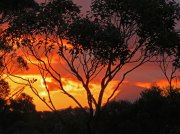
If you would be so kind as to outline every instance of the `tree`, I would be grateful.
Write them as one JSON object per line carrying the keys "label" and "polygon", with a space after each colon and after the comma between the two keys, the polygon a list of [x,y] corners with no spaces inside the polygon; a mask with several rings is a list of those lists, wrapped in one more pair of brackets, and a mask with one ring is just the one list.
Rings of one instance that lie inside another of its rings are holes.
{"label": "tree", "polygon": [[9,84],[3,79],[1,79],[0,82],[0,112],[3,112],[7,110],[8,108],[7,101],[8,95],[9,97],[10,91]]}
{"label": "tree", "polygon": [[[66,92],[62,86],[61,79],[59,79],[59,74],[52,68],[51,61],[52,56],[51,53],[55,43],[57,42],[56,38],[58,34],[62,35],[66,29],[67,25],[71,23],[72,19],[76,18],[77,17],[77,13],[79,13],[79,8],[72,3],[72,1],[68,1],[64,0],[65,1],[54,1],[50,2],[46,5],[41,5],[41,7],[39,8],[25,12],[19,16],[14,21],[12,24],[13,26],[9,28],[7,32],[11,37],[12,33],[16,33],[15,39],[15,43],[17,46],[21,46],[22,51],[23,49],[24,55],[25,57],[30,60],[30,62],[36,66],[39,70],[45,85],[45,87],[49,96],[48,101],[51,103],[46,102],[46,100],[40,96],[36,88],[31,85],[36,81],[36,79],[32,80],[33,81],[29,80],[22,79],[28,82],[24,85],[29,84],[32,90],[51,110],[55,111],[56,109],[53,104],[51,100],[49,89],[47,87],[46,77],[50,75],[53,78],[59,83],[60,83],[60,87],[62,91],[68,94],[73,100],[77,102],[77,100],[71,95],[67,92]],[[30,55],[36,60],[39,62],[36,64],[31,61],[32,60],[30,56]],[[17,77],[9,71],[6,71],[13,76]],[[50,31],[53,33],[49,36],[48,36]],[[18,38],[24,39],[22,41],[18,40]],[[45,60],[41,60],[41,58],[45,58]],[[55,42],[51,44],[50,43],[51,41]],[[27,35],[31,35],[29,37],[25,36]],[[80,104],[78,105],[82,108],[83,108]],[[45,43],[47,45],[41,45]],[[32,40],[34,42],[31,44]],[[33,29],[35,30],[33,33]],[[40,35],[39,37],[37,36]]]}
{"label": "tree", "polygon": [[[5,72],[7,66],[10,70],[13,61],[15,65],[20,64],[22,65],[22,59],[20,62],[20,58],[23,59],[23,58],[19,56],[16,52],[16,48],[12,45],[14,42],[14,41],[7,38],[8,37],[4,35],[7,34],[8,34],[7,31],[8,26],[14,18],[16,18],[17,15],[20,14],[26,10],[26,11],[31,9],[33,7],[38,7],[38,4],[33,0],[11,0],[5,1],[7,0],[1,0],[0,3],[0,43],[1,41],[0,50],[0,75],[1,79],[3,78],[3,74],[7,73]],[[11,71],[15,71],[14,67]],[[22,66],[18,66],[22,68],[23,66]],[[26,67],[24,66],[26,69],[27,69],[27,65]],[[7,41],[4,41],[5,40]]]}
{"label": "tree", "polygon": [[178,64],[174,64],[175,61],[173,60],[177,57],[172,56],[174,55],[161,54],[161,57],[159,59],[161,60],[157,63],[159,63],[159,66],[168,83],[168,87],[167,87],[169,90],[169,94],[172,95],[174,91],[175,92],[177,92],[173,90],[177,89],[178,85],[175,84],[178,84],[180,76],[179,75],[180,68],[176,65]]}
{"label": "tree", "polygon": [[8,82],[4,81],[6,80],[1,79],[0,82],[0,98],[5,99],[9,96],[10,90]]}
{"label": "tree", "polygon": [[14,112],[20,112],[22,113],[33,112],[37,111],[35,109],[35,105],[33,103],[33,98],[28,95],[24,93],[21,93],[23,94],[19,94],[21,95],[15,98],[17,99],[12,99],[10,102],[10,110],[12,110]]}
{"label": "tree", "polygon": [[1,0],[0,3],[0,24],[7,23],[11,20],[19,13],[24,11],[25,10],[29,9],[33,7],[38,6],[38,4],[33,0],[11,0],[5,1],[7,0]]}
{"label": "tree", "polygon": [[[35,110],[35,105],[33,103],[33,98],[28,95],[24,93],[21,93],[22,91],[19,93],[19,92],[12,95],[9,93],[12,93],[9,86],[8,82],[7,82],[3,79],[1,79],[0,82],[0,112],[5,112],[9,111],[9,109],[13,111],[24,112],[34,112]],[[13,98],[16,97],[15,99]]]}
{"label": "tree", "polygon": [[[127,75],[143,64],[153,59],[153,57],[165,52],[170,55],[174,53],[179,45],[179,37],[175,30],[176,21],[179,20],[179,4],[174,1],[168,0],[163,0],[159,1],[155,0],[123,0],[119,1],[113,0],[92,0],[92,15],[91,13],[85,17],[81,17],[79,14],[80,10],[72,1],[66,0],[53,0],[48,3],[40,6],[40,8],[25,12],[13,20],[7,32],[9,36],[13,35],[16,45],[20,47],[28,60],[38,68],[44,82],[45,87],[49,97],[48,99],[49,103],[39,95],[38,90],[33,85],[35,81],[25,80],[32,90],[51,110],[56,111],[56,109],[52,101],[50,91],[47,84],[47,77],[50,76],[58,83],[58,89],[72,99],[79,107],[83,109],[83,107],[79,101],[70,93],[64,88],[63,81],[63,73],[54,68],[52,62],[53,54],[58,52],[60,58],[59,63],[61,66],[62,60],[67,66],[69,71],[82,85],[86,93],[90,116],[90,120],[98,120],[101,112],[104,94],[112,80],[118,79],[117,85],[114,88],[106,101],[107,104],[114,96]],[[94,95],[90,85],[96,78],[100,79],[100,89],[97,97]],[[34,59],[38,62],[33,62]]]}
{"label": "tree", "polygon": [[[38,7],[38,4],[33,0],[11,0],[5,1],[7,0],[1,0],[0,3],[0,47],[0,97],[6,104],[6,99],[9,97],[10,91],[8,83],[5,81],[7,72],[6,70],[10,71],[11,73],[14,72],[20,72],[25,69],[26,70],[28,70],[28,67],[26,61],[20,56],[16,50],[17,48],[12,45],[14,42],[14,40],[10,40],[6,35],[8,34],[7,31],[8,26],[11,22],[13,19],[17,17],[17,15],[21,14],[22,12],[30,10],[33,6],[34,8]],[[15,92],[12,97],[18,93],[20,92]]]}
{"label": "tree", "polygon": [[[147,0],[139,1],[124,0],[120,1],[108,0],[94,0],[92,3],[92,7],[93,17],[90,19],[83,19],[74,23],[68,32],[67,36],[73,46],[73,50],[70,50],[71,55],[71,59],[66,58],[63,54],[67,48],[61,49],[60,54],[65,60],[69,66],[74,75],[81,81],[85,88],[88,87],[89,82],[93,76],[97,73],[91,74],[94,70],[97,71],[100,65],[100,69],[104,64],[106,67],[104,72],[106,72],[101,82],[101,88],[98,99],[97,103],[95,102],[91,92],[89,94],[87,88],[86,90],[90,97],[89,101],[95,105],[97,114],[100,111],[103,97],[104,91],[109,83],[117,74],[126,65],[131,63],[136,64],[130,69],[126,72],[123,72],[122,78],[113,92],[108,99],[108,101],[110,100],[127,74],[135,69],[144,63],[150,60],[155,60],[151,57],[165,53],[169,55],[174,55],[174,53],[177,53],[179,44],[179,36],[175,28],[176,20],[179,20],[179,4],[174,1],[151,1]],[[84,68],[85,81],[83,78],[79,70],[75,63],[79,60],[80,65]],[[88,60],[93,61],[99,61],[92,64],[88,65]],[[97,68],[91,68],[90,69],[91,65]]]}

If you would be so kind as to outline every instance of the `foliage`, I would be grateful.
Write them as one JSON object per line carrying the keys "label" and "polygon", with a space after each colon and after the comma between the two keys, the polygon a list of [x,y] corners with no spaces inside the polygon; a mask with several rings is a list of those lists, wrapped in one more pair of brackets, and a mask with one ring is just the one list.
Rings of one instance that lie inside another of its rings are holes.
{"label": "foliage", "polygon": [[10,110],[16,112],[22,112],[20,113],[24,112],[26,113],[29,112],[33,112],[37,111],[35,109],[35,105],[33,103],[33,98],[28,95],[24,93],[21,93],[23,94],[19,94],[21,95],[17,97],[17,98],[10,101]]}
{"label": "foliage", "polygon": [[10,92],[10,88],[8,82],[7,82],[3,79],[1,79],[0,82],[0,98],[2,99],[4,99],[8,98]]}
{"label": "foliage", "polygon": [[[11,0],[5,1],[7,0],[1,0],[0,3],[0,47],[0,112],[5,112],[9,111],[10,107],[9,101],[10,93],[11,91],[8,83],[4,78],[4,74],[8,75],[7,74],[9,71],[14,72],[23,68],[28,69],[27,64],[23,59],[21,56],[17,56],[16,50],[12,44],[13,42],[8,39],[7,36],[5,37],[7,26],[17,15],[19,13],[29,9],[33,6],[33,7],[38,5],[32,0],[33,1],[17,0]],[[18,68],[15,67],[17,64]],[[7,70],[8,68],[8,72]]]}
{"label": "foliage", "polygon": [[0,3],[0,13],[1,15],[0,20],[0,24],[7,23],[12,20],[16,15],[17,17],[17,14],[23,12],[25,10],[35,7],[39,6],[38,5],[34,0],[7,0],[9,1],[5,0],[1,0]]}
{"label": "foliage", "polygon": [[74,48],[69,51],[73,54],[76,53],[78,57],[78,53],[83,53],[83,51],[90,51],[89,53],[93,55],[101,64],[105,65],[109,63],[110,60],[113,64],[120,60],[121,62],[125,62],[127,58],[130,54],[129,55],[129,50],[127,46],[124,41],[123,33],[119,32],[117,28],[110,24],[104,25],[100,24],[89,20],[90,19],[84,18],[86,19],[80,19],[74,22],[70,27],[70,29],[67,34],[67,38],[73,46]]}
{"label": "foliage", "polygon": [[176,24],[179,19],[180,15],[179,3],[173,0],[123,0],[119,1],[115,0],[104,0],[100,1],[96,0],[93,0],[92,5],[93,10],[94,14],[100,18],[100,21],[104,21],[112,24],[120,29],[120,30],[124,28],[127,32],[128,27],[134,28],[134,32],[138,35],[138,43],[146,45],[146,50],[147,50],[151,53],[159,54],[160,53],[167,53],[168,55],[172,55],[175,57],[174,62],[179,65],[178,59],[179,51],[179,33],[177,29],[176,28]]}
{"label": "foliage", "polygon": [[[97,124],[99,133],[110,134],[114,134],[118,133],[127,134],[131,133],[138,134],[145,134],[143,133],[152,134],[179,134],[180,108],[179,89],[176,90],[173,97],[169,95],[165,96],[162,95],[163,89],[156,87],[152,87],[152,88],[144,90],[141,94],[140,98],[136,101],[132,103],[125,101],[120,101],[112,102],[102,107],[102,113],[99,120]],[[22,133],[35,134],[33,133],[42,134],[49,134],[47,133],[55,134],[59,133],[72,134],[80,133],[87,134],[86,122],[88,119],[88,115],[84,113],[83,109],[75,108],[67,108],[56,113],[50,112],[23,113],[17,113],[15,112],[0,114],[0,125],[2,129],[1,131],[5,133]],[[64,124],[62,124],[59,117],[63,117]]]}
{"label": "foliage", "polygon": [[4,113],[12,111],[15,112],[19,112],[23,113],[34,112],[36,111],[35,106],[33,103],[33,98],[28,95],[24,93],[21,93],[20,96],[17,96],[15,93],[13,97],[17,97],[15,99],[11,98],[11,96],[10,92],[11,92],[8,82],[7,82],[3,79],[1,79],[0,82],[0,113],[2,112]]}

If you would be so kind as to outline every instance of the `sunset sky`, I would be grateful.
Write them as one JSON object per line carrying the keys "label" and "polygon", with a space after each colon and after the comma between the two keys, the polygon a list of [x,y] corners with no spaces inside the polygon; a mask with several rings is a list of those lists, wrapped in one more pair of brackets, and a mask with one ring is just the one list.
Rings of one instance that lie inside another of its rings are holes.
{"label": "sunset sky", "polygon": [[[157,64],[153,63],[147,63],[137,69],[128,75],[124,82],[120,87],[115,97],[117,99],[123,99],[132,101],[138,98],[140,92],[145,88],[149,88],[153,84],[157,83],[156,84],[160,86],[164,86],[167,85],[166,79],[164,77]],[[81,102],[83,106],[87,106],[86,96],[81,84],[76,80],[75,80],[73,76],[66,71],[66,67],[63,63],[59,66],[59,60],[60,60],[57,54],[54,54],[52,62],[55,69],[63,72],[63,77],[62,81],[65,86],[64,87],[65,89],[73,95]],[[60,92],[57,87],[58,87],[58,83],[55,82],[51,77],[47,77],[48,87],[50,90],[52,99],[57,109],[60,109],[65,108],[71,106],[75,107],[76,106],[74,102],[65,95]],[[40,95],[41,96],[46,98],[47,97],[47,93],[45,89],[43,81],[39,73],[37,68],[35,68],[30,62],[29,65],[30,69],[18,75],[24,78],[28,78],[30,79],[35,78],[38,80],[34,84]],[[36,105],[37,110],[49,110],[47,106],[37,97],[35,96],[29,88],[26,88],[25,91],[28,94],[32,96]],[[89,9],[90,0],[74,0],[77,4],[82,6],[83,13],[84,12]],[[119,79],[118,75],[110,84],[108,87],[109,91],[106,91],[104,98],[106,99]],[[98,93],[99,84],[98,79],[90,85],[92,90],[94,91],[94,94]],[[21,88],[21,85],[19,85],[15,84],[10,81],[9,81],[12,89],[16,89]],[[45,0],[38,0],[38,2],[42,2]],[[21,80],[15,80],[21,82]]]}

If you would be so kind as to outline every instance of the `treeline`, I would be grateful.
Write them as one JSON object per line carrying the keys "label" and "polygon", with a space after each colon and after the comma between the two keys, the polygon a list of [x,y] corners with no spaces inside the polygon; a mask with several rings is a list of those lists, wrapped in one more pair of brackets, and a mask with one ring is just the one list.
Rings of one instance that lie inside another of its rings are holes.
{"label": "treeline", "polygon": [[[96,124],[96,131],[100,134],[155,134],[180,134],[180,97],[179,88],[175,91],[170,93],[163,90],[157,87],[153,87],[149,90],[144,90],[141,94],[139,99],[133,103],[126,101],[111,102],[102,108],[102,112]],[[16,111],[6,112],[0,114],[0,133],[3,134],[66,134],[88,134],[87,125],[89,121],[89,117],[82,109],[76,108],[68,108],[63,110],[62,110],[55,113],[51,112],[20,112]]]}
{"label": "treeline", "polygon": [[33,102],[33,98],[22,91],[20,90],[16,91],[15,89],[14,91],[10,89],[9,83],[4,80],[5,79],[0,79],[0,113],[18,112],[23,113],[32,112],[36,112],[35,105]]}

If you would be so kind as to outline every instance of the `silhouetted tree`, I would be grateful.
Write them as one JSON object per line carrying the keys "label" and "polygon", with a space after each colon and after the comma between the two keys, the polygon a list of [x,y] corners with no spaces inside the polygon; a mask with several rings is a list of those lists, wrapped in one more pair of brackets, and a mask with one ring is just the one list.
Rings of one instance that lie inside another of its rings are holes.
{"label": "silhouetted tree", "polygon": [[[35,106],[33,103],[33,98],[28,95],[24,93],[21,93],[18,97],[17,95],[19,94],[13,94],[15,95],[11,96],[10,91],[11,91],[9,86],[8,82],[7,82],[3,79],[1,79],[0,82],[0,112],[8,112],[9,110],[19,112],[34,112],[36,111]],[[15,99],[13,98],[16,97]]]}
{"label": "silhouetted tree", "polygon": [[28,67],[27,64],[23,58],[16,53],[16,48],[12,45],[14,41],[8,39],[7,36],[3,36],[6,34],[7,34],[7,30],[8,26],[15,17],[19,14],[25,10],[31,10],[29,9],[35,6],[38,6],[36,2],[33,0],[11,0],[5,1],[7,0],[1,0],[0,3],[0,41],[1,39],[0,48],[0,97],[3,103],[7,105],[6,103],[10,93],[9,85],[8,84],[4,79],[6,77],[7,73],[7,69],[11,72],[19,72],[26,68],[27,71]]}
{"label": "silhouetted tree", "polygon": [[174,59],[177,57],[174,57],[174,55],[161,54],[161,57],[159,57],[160,61],[158,63],[162,72],[166,79],[168,83],[168,86],[170,87],[166,88],[170,90],[169,93],[172,94],[173,94],[174,90],[175,88],[176,90],[179,80],[180,82],[180,77],[179,72],[180,74],[180,68],[176,65],[174,65],[174,61],[175,63]]}
{"label": "silhouetted tree", "polygon": [[[48,42],[52,41],[54,39],[56,40],[58,35],[64,34],[64,31],[66,31],[69,24],[72,23],[73,19],[77,18],[77,14],[79,13],[79,8],[71,1],[60,1],[54,0],[44,5],[44,4],[39,7],[41,8],[34,8],[34,10],[30,10],[22,14],[16,19],[12,22],[13,27],[12,27],[8,30],[8,34],[12,35],[12,33],[16,33],[13,39],[15,40],[15,45],[20,46],[23,51],[24,54],[27,59],[31,60],[29,56],[30,56],[32,52],[32,57],[34,57],[38,62],[38,64],[31,63],[33,64],[40,69],[40,73],[44,82],[46,90],[49,96],[48,100],[47,101],[39,95],[39,94],[36,88],[31,85],[36,81],[36,79],[32,80],[28,80],[22,79],[30,86],[32,90],[51,110],[55,111],[56,109],[51,99],[50,93],[48,87],[47,88],[46,76],[49,75],[55,79],[60,85],[59,89],[61,90],[76,102],[77,102],[80,107],[83,108],[80,103],[76,100],[76,98],[67,92],[65,90],[62,84],[61,83],[61,78],[59,78],[59,74],[52,66],[51,61],[51,57],[49,57],[51,54],[53,47],[54,49],[54,44],[49,44]],[[47,36],[52,29],[52,33],[51,40],[49,37],[45,39],[44,37]],[[42,32],[42,38],[37,38],[39,34],[41,34]],[[25,36],[30,33],[32,33],[27,39]],[[45,56],[45,61],[40,59],[43,57],[41,56]],[[10,71],[7,72],[15,77],[18,77],[10,73]],[[43,43],[47,44],[47,46],[42,46]],[[22,36],[22,41],[18,40],[19,37],[19,40]],[[30,41],[34,41],[33,45]],[[54,41],[54,43],[57,43],[57,41]],[[21,30],[18,28],[22,28]],[[34,32],[31,30],[35,30]],[[34,47],[34,43],[36,44]],[[45,70],[43,69],[45,66]],[[35,52],[38,51],[38,53]],[[25,27],[23,26],[26,25]],[[64,35],[63,38],[64,40]],[[31,45],[33,46],[28,46]]]}
{"label": "silhouetted tree", "polygon": [[0,99],[0,113],[5,111],[7,107],[7,104],[5,100],[1,98]]}
{"label": "silhouetted tree", "polygon": [[9,84],[3,79],[1,79],[0,82],[0,112],[4,112],[9,110],[8,109],[7,99],[9,95],[10,91]]}
{"label": "silhouetted tree", "polygon": [[33,103],[33,98],[28,95],[24,93],[23,93],[15,99],[11,100],[10,103],[10,110],[14,111],[15,112],[19,112],[23,113],[34,112],[36,111],[35,106]]}
{"label": "silhouetted tree", "polygon": [[9,1],[5,0],[1,0],[0,3],[0,25],[4,23],[9,23],[9,21],[13,20],[13,18],[17,16],[17,14],[24,11],[25,10],[29,9],[33,7],[33,8],[38,6],[38,4],[33,0],[7,0]]}
{"label": "silhouetted tree", "polygon": [[[46,81],[48,75],[58,83],[58,89],[72,99],[79,107],[83,109],[83,107],[79,101],[70,93],[65,89],[62,80],[64,74],[54,68],[52,62],[53,54],[58,52],[60,57],[59,64],[64,63],[68,66],[68,70],[82,85],[86,93],[90,116],[91,121],[97,120],[100,116],[105,91],[108,90],[107,88],[111,81],[118,77],[119,80],[106,101],[107,104],[114,96],[127,75],[143,64],[153,59],[153,57],[165,52],[170,55],[172,55],[176,52],[179,45],[179,37],[175,29],[176,22],[179,20],[179,4],[172,0],[163,0],[159,1],[155,0],[123,0],[119,1],[113,0],[93,0],[91,7],[93,12],[85,17],[80,17],[79,13],[80,9],[72,1],[66,0],[53,0],[48,3],[32,10],[26,11],[14,19],[8,28],[6,36],[13,37],[14,42],[13,43],[22,49],[27,59],[38,68],[44,82],[46,90],[48,94],[48,102],[40,96],[37,90],[32,84],[37,80],[25,80],[32,90],[51,110],[56,111],[56,109],[51,98],[51,94]],[[97,97],[94,95],[90,85],[95,79],[100,79],[100,89]],[[97,126],[92,123],[89,129],[95,129]],[[36,62],[32,62],[32,57]],[[91,132],[96,134],[96,131]]]}
{"label": "silhouetted tree", "polygon": [[[180,112],[179,105],[179,99],[175,97],[172,97],[172,94],[164,94],[164,89],[162,89],[158,87],[153,87],[149,89],[148,89],[143,92],[142,93],[140,98],[135,104],[137,111],[138,114],[137,119],[141,126],[143,124],[144,128],[143,126],[144,130],[143,129],[142,133],[148,132],[153,133],[163,133],[161,134],[167,133],[171,133],[171,131],[177,130],[176,127],[179,126],[177,123],[179,120],[179,110]],[[175,94],[175,91],[173,96],[178,96],[179,93],[177,91]]]}
{"label": "silhouetted tree", "polygon": [[8,98],[10,92],[10,88],[8,82],[7,82],[3,79],[1,79],[0,82],[0,98],[4,99]]}

